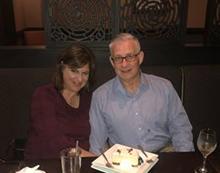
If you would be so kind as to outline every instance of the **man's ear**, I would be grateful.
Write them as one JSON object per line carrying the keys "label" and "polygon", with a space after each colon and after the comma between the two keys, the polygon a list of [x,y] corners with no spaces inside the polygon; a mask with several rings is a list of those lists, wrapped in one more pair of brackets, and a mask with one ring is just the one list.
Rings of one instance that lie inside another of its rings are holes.
{"label": "man's ear", "polygon": [[139,64],[140,66],[143,62],[144,58],[144,53],[145,52],[141,51],[138,56],[139,60]]}
{"label": "man's ear", "polygon": [[111,64],[113,67],[114,69],[114,63],[111,57],[109,57],[109,60]]}

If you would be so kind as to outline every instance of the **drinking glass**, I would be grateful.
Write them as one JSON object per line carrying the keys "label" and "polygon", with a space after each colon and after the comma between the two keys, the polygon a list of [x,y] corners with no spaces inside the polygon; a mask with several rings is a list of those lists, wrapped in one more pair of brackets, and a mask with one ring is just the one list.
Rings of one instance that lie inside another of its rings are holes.
{"label": "drinking glass", "polygon": [[81,159],[80,154],[81,152],[79,148],[75,149],[77,148],[66,148],[68,149],[64,149],[60,152],[61,156],[61,163],[62,173],[80,173],[81,163]]}
{"label": "drinking glass", "polygon": [[202,166],[196,169],[195,172],[198,173],[207,173],[208,171],[206,165],[206,160],[208,156],[209,155],[215,150],[217,145],[216,134],[215,130],[209,128],[205,128],[200,131],[197,141],[197,146],[203,157],[203,162]]}

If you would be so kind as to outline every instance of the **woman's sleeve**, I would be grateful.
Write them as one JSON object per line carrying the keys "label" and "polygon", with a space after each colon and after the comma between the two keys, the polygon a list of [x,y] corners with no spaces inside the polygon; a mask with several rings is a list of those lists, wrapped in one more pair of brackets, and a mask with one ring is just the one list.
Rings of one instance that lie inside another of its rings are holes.
{"label": "woman's sleeve", "polygon": [[59,151],[63,148],[69,145],[70,146],[71,145],[71,141],[65,137],[60,129],[59,130],[59,125],[56,118],[56,109],[57,99],[58,95],[56,93],[49,90],[37,89],[34,93],[32,98],[31,107],[30,127],[29,131],[29,135],[26,147],[25,153],[25,157],[26,159],[49,158],[54,158],[59,157]]}

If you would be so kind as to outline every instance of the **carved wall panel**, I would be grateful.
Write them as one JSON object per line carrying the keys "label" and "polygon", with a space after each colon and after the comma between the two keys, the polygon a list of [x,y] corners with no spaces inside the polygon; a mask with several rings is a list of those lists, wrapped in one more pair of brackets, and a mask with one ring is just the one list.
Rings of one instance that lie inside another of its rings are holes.
{"label": "carved wall panel", "polygon": [[173,41],[171,40],[179,41],[181,38],[184,31],[186,18],[186,5],[187,0],[45,0],[46,22],[45,24],[47,32],[48,42],[56,45],[60,42],[71,42],[76,41],[89,42],[98,45],[108,43],[114,35],[120,32],[129,32],[141,38],[148,40],[159,40]]}
{"label": "carved wall panel", "polygon": [[47,13],[48,21],[47,25],[49,41],[55,42],[60,41],[101,41],[108,40],[112,35],[111,24],[112,26],[111,13],[111,1],[101,0],[48,0],[48,3],[45,5],[48,5],[48,9]]}
{"label": "carved wall panel", "polygon": [[181,25],[183,14],[184,16],[183,9],[184,11],[182,2],[179,0],[141,0],[131,1],[133,0],[128,0],[120,4],[120,13],[121,17],[120,24],[120,30],[130,32],[139,35],[139,37],[142,37],[150,39],[165,39],[169,40],[172,39],[176,39],[179,37],[179,33],[181,29]]}

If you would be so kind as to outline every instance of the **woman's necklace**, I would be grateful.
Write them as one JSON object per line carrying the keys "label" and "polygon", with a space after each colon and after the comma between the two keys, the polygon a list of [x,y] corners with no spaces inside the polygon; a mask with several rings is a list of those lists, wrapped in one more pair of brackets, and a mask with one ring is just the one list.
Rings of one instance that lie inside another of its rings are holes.
{"label": "woman's necklace", "polygon": [[80,95],[78,94],[71,94],[71,95],[66,92],[61,92],[64,98],[68,105],[69,105],[74,108],[79,108],[80,102]]}
{"label": "woman's necklace", "polygon": [[75,95],[71,97],[70,100],[70,101],[69,105],[74,108],[79,108],[80,98],[80,96],[79,95]]}

